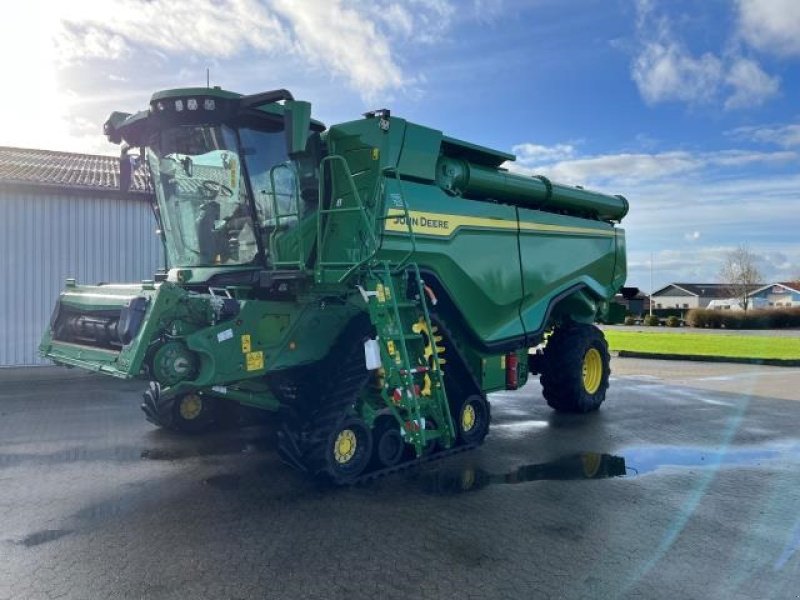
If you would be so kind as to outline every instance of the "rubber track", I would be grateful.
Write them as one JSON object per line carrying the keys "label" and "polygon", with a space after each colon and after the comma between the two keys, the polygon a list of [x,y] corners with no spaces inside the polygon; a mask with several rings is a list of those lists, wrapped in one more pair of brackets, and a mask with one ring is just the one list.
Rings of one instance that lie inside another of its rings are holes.
{"label": "rubber track", "polygon": [[[291,425],[285,423],[279,434],[279,454],[285,463],[295,469],[317,477],[325,472],[325,446],[330,433],[347,414],[348,409],[352,406],[355,396],[362,388],[370,374],[364,370],[363,351],[360,343],[352,344],[352,338],[355,331],[349,330],[343,337],[351,340],[342,339],[331,353],[335,363],[345,369],[338,371],[329,367],[326,374],[334,390],[326,399],[326,403],[304,428],[304,432],[292,431]],[[476,448],[482,444],[462,444],[457,441],[455,446],[426,455],[408,460],[388,468],[368,470],[358,477],[348,482],[332,482],[339,486],[350,486],[363,484],[443,458]],[[460,360],[464,369],[463,359],[460,351],[455,344],[451,344],[452,337],[439,315],[431,315],[445,342],[445,352],[448,361]],[[473,386],[479,389],[467,368]],[[350,345],[347,353],[341,352],[345,345]],[[487,399],[487,408],[491,410]]]}
{"label": "rubber track", "polygon": [[[460,347],[455,341],[447,322],[439,313],[431,312],[431,317],[432,325],[438,328],[438,335],[443,336],[444,351],[443,356],[447,362],[443,367],[446,379],[449,364],[451,372],[455,360],[459,360],[460,366],[456,368],[460,370],[469,378],[469,383],[472,387],[471,391],[461,389],[462,393],[465,397],[472,393],[481,395],[481,390],[476,378],[468,367],[462,351]],[[456,381],[454,382],[455,388],[463,388],[462,384]]]}
{"label": "rubber track", "polygon": [[[296,469],[317,475],[325,464],[324,458],[325,444],[332,427],[345,417],[357,393],[363,386],[370,374],[364,369],[361,337],[368,329],[370,322],[357,318],[344,331],[331,350],[328,357],[319,363],[319,370],[323,372],[318,381],[328,382],[329,390],[320,395],[324,400],[325,406],[318,407],[316,412],[306,421],[303,414],[295,414],[285,418],[281,429],[278,433],[278,450],[283,461]],[[285,384],[286,388],[294,387],[294,394],[302,394],[302,384]],[[359,343],[354,343],[354,337]]]}
{"label": "rubber track", "polygon": [[346,485],[358,485],[371,482],[378,479],[403,471],[409,470],[415,467],[459,453],[477,448],[480,444],[465,445],[459,445],[427,455],[409,460],[392,467],[370,471],[362,475]]}

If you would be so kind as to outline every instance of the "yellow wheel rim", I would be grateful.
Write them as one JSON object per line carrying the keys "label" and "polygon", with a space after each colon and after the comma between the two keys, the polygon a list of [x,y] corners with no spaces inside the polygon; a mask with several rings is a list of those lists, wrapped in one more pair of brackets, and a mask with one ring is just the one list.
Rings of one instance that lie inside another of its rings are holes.
{"label": "yellow wheel rim", "polygon": [[584,475],[588,478],[593,478],[598,472],[602,462],[602,456],[597,453],[584,453],[581,455],[581,459]]}
{"label": "yellow wheel rim", "polygon": [[179,411],[181,417],[186,420],[194,420],[202,413],[202,399],[195,394],[190,394],[183,397],[180,402]]}
{"label": "yellow wheel rim", "polygon": [[344,464],[350,461],[355,454],[358,442],[356,435],[351,429],[345,429],[340,432],[337,437],[334,444],[334,452],[335,460],[340,464]]}
{"label": "yellow wheel rim", "polygon": [[589,348],[586,353],[583,360],[582,374],[584,387],[587,393],[592,394],[597,392],[601,384],[603,373],[603,363],[601,353],[595,348]]}
{"label": "yellow wheel rim", "polygon": [[476,415],[474,407],[470,404],[467,404],[462,411],[461,419],[462,431],[467,432],[471,430],[474,427],[476,419]]}

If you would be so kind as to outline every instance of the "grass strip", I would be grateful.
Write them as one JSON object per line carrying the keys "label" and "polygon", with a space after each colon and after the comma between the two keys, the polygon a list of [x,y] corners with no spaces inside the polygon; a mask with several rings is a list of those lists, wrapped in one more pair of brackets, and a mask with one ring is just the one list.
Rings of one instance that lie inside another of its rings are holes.
{"label": "grass strip", "polygon": [[612,352],[621,350],[659,354],[675,354],[768,359],[800,359],[800,338],[786,337],[719,335],[696,333],[661,333],[613,331],[608,330],[604,332]]}

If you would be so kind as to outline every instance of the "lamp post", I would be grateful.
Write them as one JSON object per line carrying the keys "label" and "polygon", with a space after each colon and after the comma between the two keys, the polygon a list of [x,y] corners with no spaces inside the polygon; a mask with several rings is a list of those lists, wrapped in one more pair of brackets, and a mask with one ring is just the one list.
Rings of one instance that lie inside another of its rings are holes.
{"label": "lamp post", "polygon": [[653,292],[653,268],[654,254],[651,250],[650,257],[650,286],[649,303],[648,301],[649,307],[649,314],[652,318],[653,312],[653,300],[652,296]]}

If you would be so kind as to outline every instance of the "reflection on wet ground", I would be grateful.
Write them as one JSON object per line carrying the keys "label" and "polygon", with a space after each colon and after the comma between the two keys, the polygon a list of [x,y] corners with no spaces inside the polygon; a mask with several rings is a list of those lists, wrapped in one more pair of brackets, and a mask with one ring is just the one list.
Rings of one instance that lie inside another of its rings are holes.
{"label": "reflection on wet ground", "polygon": [[[261,598],[439,598],[443,597],[574,598],[792,598],[800,587],[800,522],[797,511],[800,468],[798,383],[763,368],[776,389],[795,391],[791,401],[759,398],[749,378],[737,394],[676,386],[665,379],[662,367],[618,378],[602,411],[593,415],[558,415],[547,410],[535,381],[519,392],[493,395],[493,428],[484,447],[426,463],[358,487],[332,490],[319,487],[282,464],[276,451],[275,426],[261,423],[198,437],[159,432],[141,420],[137,386],[67,386],[57,381],[9,390],[0,388],[0,473],[0,598]],[[693,377],[726,375],[705,367]]]}
{"label": "reflection on wet ground", "polygon": [[800,458],[800,443],[794,443],[757,448],[733,447],[719,450],[705,447],[675,447],[667,446],[645,447],[632,447],[622,451],[630,470],[638,476],[669,468],[679,468],[696,467],[715,468],[729,466],[760,466],[762,462],[779,459],[789,462],[797,462]]}
{"label": "reflection on wet ground", "polygon": [[470,467],[460,470],[440,470],[424,478],[426,492],[440,494],[454,494],[474,491],[496,484],[518,484],[526,482],[548,480],[577,480],[610,478],[625,475],[626,470],[625,459],[620,456],[587,452],[561,458],[547,463],[525,465],[507,473],[493,474],[478,468]]}
{"label": "reflection on wet ground", "polygon": [[441,469],[423,477],[424,487],[429,493],[450,494],[476,491],[491,485],[502,484],[518,484],[527,482],[549,480],[576,480],[599,479],[625,476],[634,477],[672,468],[718,468],[728,466],[760,466],[762,462],[780,459],[787,462],[800,462],[800,442],[766,448],[733,448],[722,450],[699,447],[632,447],[622,451],[617,455],[588,452],[568,456],[546,463],[524,465],[506,473],[490,473],[480,468],[469,466],[459,469]]}
{"label": "reflection on wet ground", "polygon": [[218,456],[240,454],[254,454],[273,450],[275,446],[274,440],[267,428],[259,427],[250,427],[233,431],[226,431],[201,437],[189,438],[182,436],[171,436],[167,438],[158,440],[150,446],[141,450],[140,455],[141,459],[171,461],[197,457]]}

